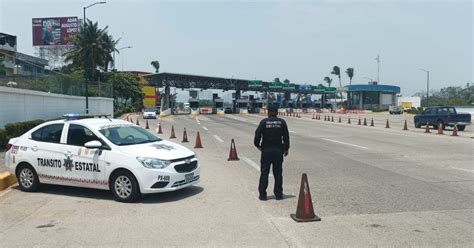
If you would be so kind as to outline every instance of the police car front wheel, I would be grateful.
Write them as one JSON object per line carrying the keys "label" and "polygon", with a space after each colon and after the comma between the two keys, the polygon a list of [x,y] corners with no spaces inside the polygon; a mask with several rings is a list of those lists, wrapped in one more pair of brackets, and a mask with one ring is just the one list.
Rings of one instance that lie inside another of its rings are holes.
{"label": "police car front wheel", "polygon": [[139,199],[141,195],[139,189],[138,183],[136,179],[133,174],[127,171],[120,171],[115,173],[111,179],[111,190],[114,195],[116,200],[122,202],[134,202]]}
{"label": "police car front wheel", "polygon": [[19,184],[20,190],[28,192],[32,192],[37,191],[37,190],[39,186],[39,181],[38,176],[34,169],[29,165],[22,165],[19,169],[17,175],[17,180]]}

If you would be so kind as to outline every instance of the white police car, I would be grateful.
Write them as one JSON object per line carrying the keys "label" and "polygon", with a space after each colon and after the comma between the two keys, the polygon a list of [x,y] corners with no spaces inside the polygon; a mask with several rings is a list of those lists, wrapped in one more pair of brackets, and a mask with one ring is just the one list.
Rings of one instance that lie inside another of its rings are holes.
{"label": "white police car", "polygon": [[51,121],[37,126],[20,137],[11,139],[7,145],[6,164],[10,171],[15,174],[18,180],[20,189],[24,191],[36,191],[41,183],[84,187],[111,190],[118,201],[131,202],[138,200],[142,194],[172,191],[190,186],[198,182],[200,178],[200,169],[197,158],[194,152],[178,144],[163,140],[142,128],[131,123],[122,120],[99,118],[77,119],[77,115],[71,115],[65,120]]}

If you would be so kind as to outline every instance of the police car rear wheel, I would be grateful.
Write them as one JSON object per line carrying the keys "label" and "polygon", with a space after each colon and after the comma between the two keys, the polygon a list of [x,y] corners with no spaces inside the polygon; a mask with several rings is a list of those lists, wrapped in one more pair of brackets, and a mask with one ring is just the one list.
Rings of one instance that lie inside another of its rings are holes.
{"label": "police car rear wheel", "polygon": [[126,171],[121,171],[114,175],[111,181],[113,182],[111,188],[116,200],[122,202],[133,202],[139,199],[140,195],[138,184],[135,178],[130,172]]}
{"label": "police car rear wheel", "polygon": [[23,165],[19,170],[17,177],[20,189],[23,191],[29,192],[33,192],[37,190],[39,185],[39,181],[38,177],[36,173],[32,167],[27,165]]}

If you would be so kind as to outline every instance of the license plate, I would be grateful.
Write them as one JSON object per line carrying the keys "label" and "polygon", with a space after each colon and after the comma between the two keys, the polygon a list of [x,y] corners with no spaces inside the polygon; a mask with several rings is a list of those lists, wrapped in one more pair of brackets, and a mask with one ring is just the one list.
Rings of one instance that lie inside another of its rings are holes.
{"label": "license plate", "polygon": [[185,177],[185,182],[188,183],[192,181],[194,177],[194,173],[188,173],[190,174],[186,174]]}

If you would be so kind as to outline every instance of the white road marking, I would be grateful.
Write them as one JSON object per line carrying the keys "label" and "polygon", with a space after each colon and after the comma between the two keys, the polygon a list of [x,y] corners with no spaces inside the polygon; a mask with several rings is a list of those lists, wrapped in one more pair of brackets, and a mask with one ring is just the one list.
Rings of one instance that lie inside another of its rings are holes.
{"label": "white road marking", "polygon": [[204,126],[202,126],[203,129],[207,131],[209,131],[207,130],[209,129]]}
{"label": "white road marking", "polygon": [[196,119],[196,121],[200,126],[201,124],[199,120],[198,117],[194,118]]}
{"label": "white road marking", "polygon": [[[260,171],[260,166],[252,160],[246,157],[241,154],[238,154],[239,157],[243,159],[242,160],[252,167],[256,169],[259,173]],[[273,174],[272,173],[268,174],[272,177],[273,177]]]}
{"label": "white road marking", "polygon": [[296,134],[296,132],[295,131],[289,130],[289,133],[293,133]]}
{"label": "white road marking", "polygon": [[349,143],[339,141],[325,138],[321,138],[324,140],[332,142],[341,144],[351,146],[360,148],[365,149],[369,149],[366,147],[357,145]]}
{"label": "white road marking", "polygon": [[212,136],[217,140],[222,143],[224,142],[219,136],[215,135]]}
{"label": "white road marking", "polygon": [[449,168],[453,169],[467,172],[472,173],[474,173],[474,170],[467,169],[461,168],[450,166]]}

